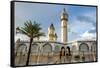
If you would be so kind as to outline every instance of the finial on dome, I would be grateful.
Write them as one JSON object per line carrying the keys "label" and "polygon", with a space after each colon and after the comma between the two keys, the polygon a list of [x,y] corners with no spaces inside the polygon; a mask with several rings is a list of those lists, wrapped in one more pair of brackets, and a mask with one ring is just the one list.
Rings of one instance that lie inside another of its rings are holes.
{"label": "finial on dome", "polygon": [[63,8],[62,14],[66,14],[66,10],[67,9]]}
{"label": "finial on dome", "polygon": [[51,23],[50,28],[55,30],[53,23],[52,25]]}
{"label": "finial on dome", "polygon": [[64,7],[63,11],[66,12],[66,9]]}

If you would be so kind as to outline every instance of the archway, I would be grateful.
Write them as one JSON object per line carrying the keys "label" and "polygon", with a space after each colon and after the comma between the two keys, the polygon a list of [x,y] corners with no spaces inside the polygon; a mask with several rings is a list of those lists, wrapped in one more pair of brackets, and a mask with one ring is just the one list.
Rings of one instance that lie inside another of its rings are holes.
{"label": "archway", "polygon": [[30,62],[29,64],[32,65],[37,63],[37,56],[39,55],[38,48],[39,48],[38,44],[32,44],[31,49]]}
{"label": "archway", "polygon": [[65,63],[65,58],[66,60],[65,55],[66,55],[65,51],[65,47],[63,46],[61,47],[60,56],[60,63]]}
{"label": "archway", "polygon": [[39,48],[37,44],[32,44],[31,51],[32,56],[33,55],[37,55],[38,53],[38,48]]}
{"label": "archway", "polygon": [[67,46],[66,49],[66,55],[70,56],[71,55],[71,51],[69,46]]}
{"label": "archway", "polygon": [[88,44],[85,43],[81,43],[79,46],[79,51],[82,57],[82,61],[84,62],[85,61],[89,61],[89,48]]}
{"label": "archway", "polygon": [[17,63],[20,64],[24,64],[25,60],[25,58],[27,51],[26,53],[27,49],[27,46],[24,44],[20,44],[16,51],[16,52],[15,56],[16,54],[15,59],[16,65]]}
{"label": "archway", "polygon": [[51,52],[52,52],[52,48],[51,44],[46,43],[48,44],[43,45],[43,54],[47,54]]}
{"label": "archway", "polygon": [[51,44],[47,43],[43,45],[42,50],[43,48],[42,55],[43,53],[43,57],[44,61],[43,59],[42,63],[46,63],[46,64],[51,62],[52,59],[50,55],[51,55],[52,51],[52,47]]}
{"label": "archway", "polygon": [[79,51],[82,52],[88,52],[89,51],[89,47],[88,44],[84,43],[81,43],[79,46]]}
{"label": "archway", "polygon": [[26,52],[26,48],[28,47],[24,44],[20,44],[16,51],[16,57],[18,53],[18,55],[25,54]]}

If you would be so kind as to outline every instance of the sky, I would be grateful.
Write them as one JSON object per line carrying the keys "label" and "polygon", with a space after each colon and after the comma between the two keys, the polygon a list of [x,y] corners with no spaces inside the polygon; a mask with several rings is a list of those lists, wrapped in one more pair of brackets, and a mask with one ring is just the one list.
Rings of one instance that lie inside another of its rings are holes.
{"label": "sky", "polygon": [[[72,41],[77,39],[88,38],[95,38],[96,36],[96,22],[97,24],[96,19],[96,7],[86,6],[69,5],[50,4],[30,3],[20,2],[16,2],[15,5],[15,25],[16,27],[14,28],[19,27],[23,27],[25,21],[31,20],[32,22],[36,21],[37,23],[41,24],[42,30],[46,35],[46,37],[41,37],[42,41],[43,39],[46,40],[47,40],[48,28],[52,22],[54,24],[55,30],[58,36],[58,40],[56,41],[61,41],[61,22],[60,17],[61,13],[65,7],[67,14],[68,12],[68,41]],[[26,38],[27,40],[27,36],[23,36],[22,34],[16,34],[15,36],[17,39],[20,38],[25,40]]]}

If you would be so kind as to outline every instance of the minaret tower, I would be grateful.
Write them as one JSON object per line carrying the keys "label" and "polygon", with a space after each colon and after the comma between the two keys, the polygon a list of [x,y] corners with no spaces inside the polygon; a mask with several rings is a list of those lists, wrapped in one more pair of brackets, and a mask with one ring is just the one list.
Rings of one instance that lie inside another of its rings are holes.
{"label": "minaret tower", "polygon": [[60,16],[61,20],[61,42],[65,43],[69,40],[67,39],[68,37],[67,27],[68,21],[68,15],[65,9],[66,8],[64,8],[61,14],[61,18]]}
{"label": "minaret tower", "polygon": [[56,41],[57,39],[57,34],[55,33],[55,29],[53,24],[52,23],[48,29],[48,40],[51,41]]}

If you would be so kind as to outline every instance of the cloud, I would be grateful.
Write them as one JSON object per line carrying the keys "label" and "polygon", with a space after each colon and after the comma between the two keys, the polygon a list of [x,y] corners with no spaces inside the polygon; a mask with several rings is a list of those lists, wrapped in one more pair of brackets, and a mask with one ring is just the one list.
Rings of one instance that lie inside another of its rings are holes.
{"label": "cloud", "polygon": [[79,39],[90,38],[95,38],[96,36],[96,13],[94,12],[86,12],[79,14],[73,17],[73,18],[69,23],[69,30],[70,28],[69,33],[69,37],[70,41]]}
{"label": "cloud", "polygon": [[96,15],[91,13],[86,14],[88,13],[77,16],[77,19],[78,21],[86,23],[87,22],[91,24],[95,27],[96,27]]}
{"label": "cloud", "polygon": [[81,22],[78,20],[74,20],[73,22],[75,23],[70,24],[69,29],[70,27],[70,32],[73,32],[77,34],[78,32],[79,34],[91,29],[92,28],[93,28],[92,24],[91,24],[87,22]]}
{"label": "cloud", "polygon": [[96,33],[96,29],[94,28],[90,30],[89,29],[88,33]]}
{"label": "cloud", "polygon": [[91,29],[85,32],[80,36],[83,38],[92,39],[96,39],[96,29],[95,28],[91,28]]}
{"label": "cloud", "polygon": [[77,19],[80,21],[89,22],[94,23],[94,19],[93,21],[90,17],[86,16],[77,16]]}
{"label": "cloud", "polygon": [[[16,34],[15,37],[15,42],[19,39],[23,41],[29,41],[29,37],[23,34]],[[45,37],[41,36],[43,37],[39,37],[41,38],[38,40],[43,41],[44,41],[48,40],[47,36]],[[37,40],[37,39],[36,38],[36,40]]]}
{"label": "cloud", "polygon": [[96,33],[91,33],[88,31],[85,32],[81,35],[80,35],[82,39],[96,39]]}
{"label": "cloud", "polygon": [[15,42],[19,39],[24,41],[28,41],[29,39],[29,37],[23,34],[16,34],[15,37]]}
{"label": "cloud", "polygon": [[48,40],[47,36],[43,37],[44,36],[40,37],[39,41],[40,39],[40,41],[44,41]]}

